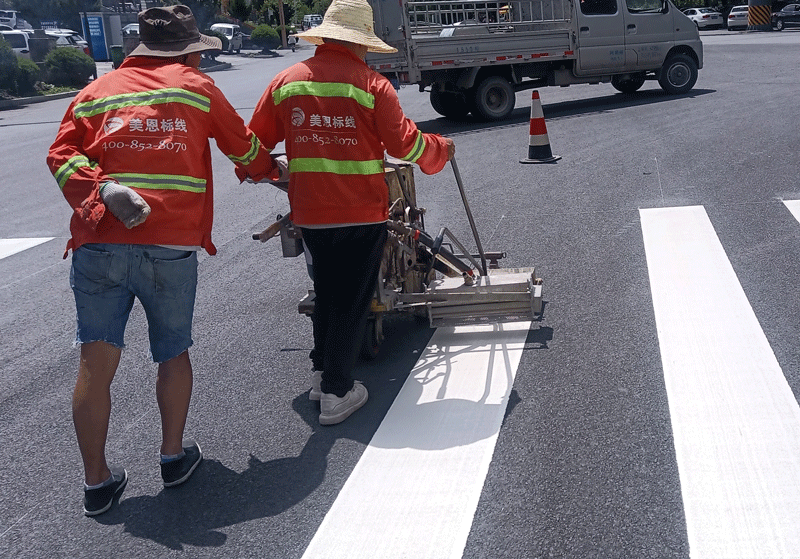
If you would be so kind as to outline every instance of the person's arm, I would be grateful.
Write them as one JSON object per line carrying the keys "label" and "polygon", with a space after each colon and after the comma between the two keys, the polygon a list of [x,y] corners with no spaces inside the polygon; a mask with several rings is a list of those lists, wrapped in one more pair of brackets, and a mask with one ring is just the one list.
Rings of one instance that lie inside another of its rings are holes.
{"label": "person's arm", "polygon": [[259,181],[269,177],[277,172],[277,168],[269,154],[269,150],[264,146],[255,133],[246,126],[243,120],[223,95],[221,91],[217,90],[213,99],[211,108],[212,132],[219,148],[236,166],[235,172],[241,182],[248,177],[255,181]]}
{"label": "person's arm", "polygon": [[91,132],[86,129],[82,121],[73,117],[74,102],[69,108],[60,126],[57,136],[48,153],[47,163],[63,194],[77,216],[93,230],[97,230],[99,226],[107,217],[105,204],[100,194],[100,187],[107,182],[115,182],[112,178],[105,174],[97,162],[90,159],[83,151],[83,139]]}
{"label": "person's arm", "polygon": [[380,116],[376,119],[379,135],[389,155],[396,158],[418,164],[421,170],[427,174],[434,174],[440,171],[453,156],[455,152],[455,146],[452,140],[438,135],[422,133],[413,121],[405,116],[399,103],[396,93],[388,80],[382,79],[378,84],[378,92],[375,97],[375,113]]}

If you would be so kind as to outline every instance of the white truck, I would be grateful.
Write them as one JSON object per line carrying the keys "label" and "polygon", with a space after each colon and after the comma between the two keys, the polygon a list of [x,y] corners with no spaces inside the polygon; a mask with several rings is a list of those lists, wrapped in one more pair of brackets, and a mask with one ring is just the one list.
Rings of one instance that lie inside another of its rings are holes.
{"label": "white truck", "polygon": [[516,91],[544,87],[588,83],[609,83],[623,93],[635,92],[649,79],[656,79],[664,90],[671,94],[685,93],[694,86],[703,63],[702,45],[696,25],[668,0],[471,0],[450,1],[429,0],[368,0],[373,8],[376,34],[399,51],[394,54],[368,54],[367,63],[396,84],[417,84],[421,91],[429,90],[431,104],[438,113],[448,118],[461,119],[469,113],[483,120],[502,120],[514,109]]}

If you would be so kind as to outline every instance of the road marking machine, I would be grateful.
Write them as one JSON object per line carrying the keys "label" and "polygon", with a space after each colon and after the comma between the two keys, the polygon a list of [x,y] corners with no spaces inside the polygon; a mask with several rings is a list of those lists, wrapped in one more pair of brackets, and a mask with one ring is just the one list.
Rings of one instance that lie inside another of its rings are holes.
{"label": "road marking machine", "polygon": [[[389,218],[387,222],[388,235],[362,350],[364,357],[375,358],[383,340],[382,320],[387,313],[408,312],[427,315],[432,327],[492,323],[508,321],[534,320],[542,314],[542,279],[536,276],[534,267],[501,269],[497,261],[507,256],[504,252],[485,252],[482,247],[455,159],[451,163],[478,253],[473,254],[444,226],[435,238],[425,232],[424,221],[425,209],[418,206],[412,165],[401,161],[385,161],[385,177],[389,195]],[[299,228],[295,227],[288,216],[278,216],[277,221],[260,233],[253,234],[253,239],[264,241],[280,235],[283,257],[296,257],[303,253],[302,238]],[[314,307],[314,291],[310,290],[299,302],[298,312],[311,317]],[[285,185],[275,185],[284,190]]]}

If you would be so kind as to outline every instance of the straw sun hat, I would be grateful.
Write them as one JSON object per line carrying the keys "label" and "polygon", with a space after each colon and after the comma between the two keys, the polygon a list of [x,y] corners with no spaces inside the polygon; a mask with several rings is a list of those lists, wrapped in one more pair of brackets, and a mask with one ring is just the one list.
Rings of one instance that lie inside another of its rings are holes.
{"label": "straw sun hat", "polygon": [[373,10],[366,0],[334,0],[324,15],[323,23],[297,35],[312,44],[321,45],[324,39],[336,39],[366,46],[369,52],[384,53],[392,53],[398,51],[384,42],[375,35],[373,25]]}
{"label": "straw sun hat", "polygon": [[172,5],[174,6],[154,7],[138,13],[140,44],[131,52],[130,56],[174,57],[196,52],[202,52],[212,50],[222,50],[222,41],[217,37],[212,37],[199,33],[195,19],[190,8],[184,5]]}

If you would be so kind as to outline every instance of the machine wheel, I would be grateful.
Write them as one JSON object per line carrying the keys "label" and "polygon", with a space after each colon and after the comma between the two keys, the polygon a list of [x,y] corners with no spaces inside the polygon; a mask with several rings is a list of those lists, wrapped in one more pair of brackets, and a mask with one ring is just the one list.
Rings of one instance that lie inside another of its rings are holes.
{"label": "machine wheel", "polygon": [[680,94],[688,92],[695,85],[698,75],[698,70],[697,65],[693,59],[687,55],[683,54],[676,54],[671,56],[667,59],[662,67],[659,79],[659,84],[667,93],[674,94]]}
{"label": "machine wheel", "polygon": [[501,120],[508,116],[514,110],[515,100],[515,92],[511,84],[505,79],[499,76],[489,76],[480,83],[475,90],[473,101],[473,115],[479,118],[490,121]]}
{"label": "machine wheel", "polygon": [[611,85],[620,92],[628,94],[633,93],[640,89],[643,85],[645,81],[644,75],[636,75],[630,76],[623,78],[622,76],[614,75],[611,80]]}
{"label": "machine wheel", "polygon": [[463,119],[470,112],[470,108],[463,94],[451,92],[439,91],[435,84],[431,89],[430,98],[431,105],[437,113],[447,118],[454,119]]}
{"label": "machine wheel", "polygon": [[368,360],[372,360],[376,358],[380,350],[384,337],[382,327],[382,318],[379,314],[368,319],[365,329],[363,341],[361,349],[361,356]]}
{"label": "machine wheel", "polygon": [[777,19],[775,25],[776,30],[778,31],[782,31],[784,28],[784,21],[781,19]]}

